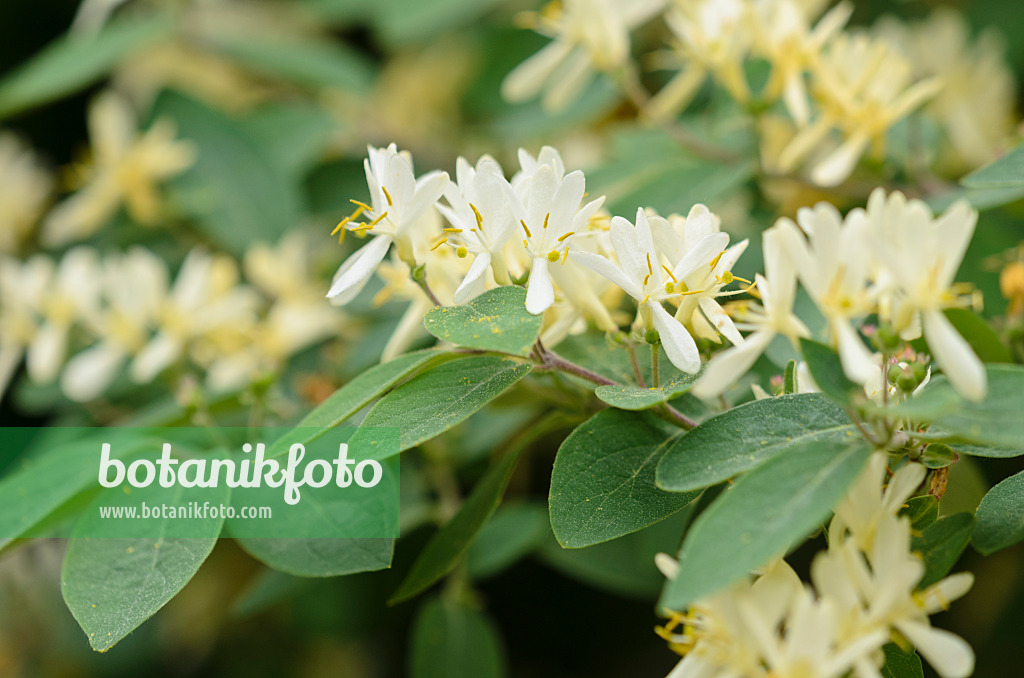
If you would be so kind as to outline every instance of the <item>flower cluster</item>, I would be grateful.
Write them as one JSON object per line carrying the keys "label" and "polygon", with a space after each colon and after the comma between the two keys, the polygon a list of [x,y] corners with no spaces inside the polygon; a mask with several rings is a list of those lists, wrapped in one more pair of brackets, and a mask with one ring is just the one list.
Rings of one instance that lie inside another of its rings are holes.
{"label": "flower cluster", "polygon": [[[988,35],[972,46],[964,21],[954,13],[938,13],[919,31],[887,17],[871,30],[845,29],[854,5],[844,1],[825,11],[830,3],[822,0],[679,0],[614,3],[603,0],[577,0],[564,4],[552,3],[526,24],[554,40],[508,75],[503,92],[514,102],[546,91],[543,104],[552,109],[564,108],[600,70],[624,85],[624,90],[647,118],[661,122],[670,121],[691,103],[709,77],[757,120],[762,139],[762,165],[772,173],[787,175],[803,174],[818,186],[836,186],[848,178],[869,148],[879,158],[895,125],[931,100],[923,115],[942,129],[953,158],[944,165],[956,169],[975,167],[990,159],[1013,133],[1012,79],[997,43]],[[647,54],[654,67],[678,71],[652,97],[643,92],[630,60],[628,33],[660,11],[672,37],[669,50]],[[771,67],[764,85],[753,91],[748,66],[754,61]]]}
{"label": "flower cluster", "polygon": [[58,379],[65,396],[76,401],[89,401],[103,394],[125,367],[134,383],[148,383],[170,368],[189,361],[206,371],[207,384],[214,390],[237,388],[280,368],[290,355],[339,332],[339,315],[323,305],[317,286],[300,274],[306,269],[307,243],[292,236],[275,248],[257,246],[246,255],[245,271],[251,285],[242,284],[235,260],[198,249],[189,252],[171,284],[167,264],[148,249],[136,246],[126,252],[101,256],[95,249],[82,246],[71,249],[57,262],[42,253],[23,262],[9,257],[0,258],[0,390],[1,394],[24,355],[30,380],[41,385]]}
{"label": "flower cluster", "polygon": [[[770,564],[756,577],[693,604],[685,613],[673,613],[669,624],[657,630],[683,658],[669,678],[720,677],[764,678],[771,676],[839,677],[852,673],[860,678],[879,677],[884,663],[883,646],[890,641],[915,647],[942,678],[963,678],[972,672],[975,658],[969,645],[955,634],[930,626],[929,617],[966,593],[974,582],[971,573],[957,573],[922,588],[925,565],[911,549],[911,520],[898,512],[924,479],[926,468],[910,462],[894,473],[882,490],[887,472],[887,454],[877,451],[837,509],[828,530],[828,548],[816,556],[811,567],[811,585],[804,584],[783,560]],[[674,578],[679,570],[675,559],[660,553],[656,562],[667,577]]]}

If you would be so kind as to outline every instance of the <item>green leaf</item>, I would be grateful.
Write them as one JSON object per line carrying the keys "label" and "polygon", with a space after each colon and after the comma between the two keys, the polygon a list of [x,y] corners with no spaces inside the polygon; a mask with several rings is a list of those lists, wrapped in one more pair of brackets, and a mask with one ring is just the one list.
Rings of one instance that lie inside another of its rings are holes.
{"label": "green leaf", "polygon": [[692,516],[696,501],[668,518],[645,529],[608,542],[581,549],[565,549],[552,537],[546,541],[540,553],[542,562],[566,575],[602,590],[647,602],[657,596],[666,580],[655,565],[654,558],[658,552],[677,552],[681,538]]}
{"label": "green leaf", "polygon": [[980,359],[987,363],[1006,363],[1013,362],[1012,354],[999,336],[985,320],[968,309],[960,308],[950,308],[943,312],[959,333],[963,336]]}
{"label": "green leaf", "polygon": [[1024,185],[1024,144],[1019,146],[997,159],[961,178],[961,184],[969,188],[1003,188],[1016,187]]}
{"label": "green leaf", "polygon": [[528,356],[539,335],[543,320],[543,316],[530,314],[525,308],[526,290],[515,286],[501,286],[486,292],[462,306],[436,308],[428,312],[424,320],[424,325],[428,332],[439,339],[469,348]]}
{"label": "green leaf", "polygon": [[324,153],[332,135],[336,134],[337,124],[323,109],[312,105],[295,103],[272,103],[260,107],[245,117],[241,122],[242,129],[263,149],[263,154],[285,170],[292,176],[300,179],[315,166]]}
{"label": "green leaf", "polygon": [[929,469],[938,469],[947,467],[956,462],[958,457],[955,451],[949,446],[943,443],[932,443],[927,445],[919,461]]}
{"label": "green leaf", "polygon": [[781,556],[825,521],[836,503],[841,499],[867,459],[871,448],[864,442],[845,444],[838,442],[811,441],[802,443],[741,477],[721,494],[697,519],[687,535],[679,555],[680,570],[677,577],[668,583],[661,599],[661,607],[673,610],[683,610],[694,601],[718,591],[747,575],[773,558]]}
{"label": "green leaf", "polygon": [[160,14],[143,17],[114,18],[95,35],[68,34],[59,38],[30,60],[0,81],[0,119],[60,98],[85,88],[102,78],[111,68],[138,48],[151,45],[173,34],[174,26],[167,15]]}
{"label": "green leaf", "polygon": [[[216,544],[217,537],[193,537],[194,533],[217,534],[223,519],[216,515],[188,520],[169,518],[141,521],[127,528],[123,521],[103,520],[97,507],[112,504],[110,493],[122,494],[122,487],[102,491],[91,507],[76,524],[65,555],[61,576],[61,589],[66,604],[87,636],[92,649],[102,652],[109,649],[154,614],[188,583]],[[229,496],[229,488],[175,488],[175,499],[169,501],[164,487],[133,488],[133,497],[149,494],[157,498],[152,504],[166,503],[176,506],[183,506],[194,500],[216,502],[216,494],[225,505]],[[137,526],[139,536],[129,537],[120,536],[132,531]]]}
{"label": "green leaf", "polygon": [[476,535],[494,512],[500,502],[519,457],[522,448],[518,447],[505,454],[503,458],[494,463],[459,509],[458,513],[434,535],[417,558],[403,582],[389,600],[389,604],[395,604],[409,599],[431,586],[452,570],[469,547]]}
{"label": "green leaf", "polygon": [[371,427],[399,427],[401,431],[400,451],[407,450],[435,437],[464,420],[523,378],[530,370],[530,365],[510,359],[488,356],[467,356],[448,361],[432,368],[400,386],[380,400],[369,412],[363,422],[361,429]]}
{"label": "green leaf", "polygon": [[790,360],[786,365],[783,382],[783,394],[787,395],[797,393],[798,391],[797,385],[796,364],[796,360]]}
{"label": "green leaf", "polygon": [[384,538],[361,538],[261,539],[239,538],[238,543],[243,549],[255,558],[275,570],[302,577],[322,577],[337,576],[384,569],[390,567],[394,549],[394,539]]}
{"label": "green leaf", "polygon": [[988,390],[985,399],[980,402],[972,402],[962,399],[943,376],[934,377],[920,394],[889,410],[892,415],[918,421],[931,422],[929,434],[956,447],[956,441],[1002,448],[1008,450],[1020,449],[1024,442],[1024,417],[1019,416],[1024,407],[1024,368],[1016,365],[987,364]]}
{"label": "green leaf", "polygon": [[680,372],[675,372],[657,388],[653,387],[646,388],[630,385],[606,385],[597,387],[595,392],[599,399],[612,406],[624,410],[642,410],[657,406],[691,390],[700,374],[691,375]]}
{"label": "green leaf", "polygon": [[558,344],[555,348],[556,353],[567,360],[615,381],[621,383],[630,383],[635,380],[627,351],[620,345],[613,344],[604,333],[588,332],[580,335],[571,335]]}
{"label": "green leaf", "polygon": [[985,445],[978,445],[954,442],[951,445],[957,453],[972,456],[988,458],[1009,458],[1024,455],[1024,440],[1014,448],[1008,448]]}
{"label": "green leaf", "polygon": [[500,638],[496,627],[483,613],[458,604],[451,600],[439,598],[427,601],[421,607],[413,625],[412,633],[409,671],[411,678],[499,678],[504,675],[504,659]]}
{"label": "green leaf", "polygon": [[484,579],[505,570],[542,545],[550,531],[547,508],[539,503],[521,502],[501,506],[479,532],[466,554],[467,571],[473,579]]}
{"label": "green leaf", "polygon": [[881,670],[883,678],[920,678],[924,677],[922,662],[919,656],[913,651],[906,655],[896,643],[888,643],[883,648],[885,663]]}
{"label": "green leaf", "polygon": [[356,377],[336,391],[301,420],[292,432],[282,437],[270,446],[267,454],[268,458],[285,453],[294,443],[308,444],[315,438],[310,435],[312,429],[320,429],[324,433],[340,424],[402,380],[429,364],[445,359],[447,355],[431,349],[401,355],[390,361],[375,366]]}
{"label": "green leaf", "polygon": [[554,534],[561,545],[568,548],[579,548],[614,539],[642,529],[662,520],[689,504],[700,492],[672,493],[659,490],[654,483],[657,464],[673,440],[652,416],[608,408],[598,413],[571,433],[559,448],[552,472],[549,500],[550,517]]}
{"label": "green leaf", "polygon": [[901,510],[899,515],[904,515],[910,518],[913,530],[920,532],[927,527],[936,521],[938,517],[938,501],[934,495],[929,494],[909,499]]}
{"label": "green leaf", "polygon": [[863,395],[863,390],[845,375],[839,357],[832,349],[825,345],[802,337],[800,341],[801,352],[814,380],[822,391],[843,405],[849,405],[853,401],[857,394]]}
{"label": "green leaf", "polygon": [[796,394],[768,398],[743,404],[708,420],[675,441],[657,467],[657,484],[664,490],[679,492],[701,489],[727,480],[740,473],[753,469],[779,454],[808,442],[830,443],[859,439],[859,435],[844,410],[822,394]]}
{"label": "green leaf", "polygon": [[974,548],[983,554],[988,555],[1024,540],[1024,472],[1020,472],[1001,481],[986,494],[978,507],[976,515],[977,522],[972,541]]}
{"label": "green leaf", "polygon": [[974,525],[974,517],[967,513],[960,513],[940,519],[923,530],[922,534],[912,540],[912,550],[921,553],[926,569],[918,588],[923,589],[937,582],[948,574],[970,541]]}
{"label": "green leaf", "polygon": [[359,93],[368,92],[374,77],[373,65],[366,57],[337,41],[305,36],[300,39],[283,38],[279,36],[260,36],[256,40],[252,34],[220,33],[208,36],[213,48],[240,64],[264,75],[313,88],[328,87]]}
{"label": "green leaf", "polygon": [[177,93],[166,92],[156,101],[153,114],[155,118],[166,116],[174,120],[180,137],[191,140],[199,152],[196,164],[167,185],[176,202],[210,238],[234,254],[241,255],[256,241],[275,242],[285,231],[301,221],[301,199],[297,183],[235,122],[222,113]]}

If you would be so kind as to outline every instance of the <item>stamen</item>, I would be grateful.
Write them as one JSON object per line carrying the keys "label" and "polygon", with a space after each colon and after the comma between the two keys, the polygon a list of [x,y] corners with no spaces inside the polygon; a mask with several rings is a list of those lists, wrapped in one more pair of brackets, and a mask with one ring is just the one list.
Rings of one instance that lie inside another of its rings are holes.
{"label": "stamen", "polygon": [[523,220],[520,220],[521,225],[526,234],[527,238],[532,238],[532,235],[529,229]]}
{"label": "stamen", "polygon": [[350,202],[358,207],[359,207],[366,211],[371,212],[373,211],[373,208],[366,204],[358,200],[350,199]]}
{"label": "stamen", "polygon": [[468,252],[467,248],[464,246],[460,246],[456,249],[456,253],[459,258],[464,258],[467,256]]}
{"label": "stamen", "polygon": [[647,276],[645,276],[643,284],[646,286],[648,283],[650,278],[653,274],[653,268],[651,262],[650,253],[648,252],[646,257],[647,261],[647,264],[649,272]]}
{"label": "stamen", "polygon": [[463,232],[463,229],[455,228],[444,228],[441,232],[448,233],[457,234]]}
{"label": "stamen", "polygon": [[483,222],[483,218],[481,214],[475,205],[469,202],[469,205],[474,213],[476,220],[477,224],[477,228],[482,229]]}
{"label": "stamen", "polygon": [[561,243],[562,242],[568,238],[575,234],[575,232],[569,232],[557,238],[557,242]]}
{"label": "stamen", "polygon": [[550,213],[546,213],[542,227],[542,228],[546,230],[548,226],[549,221]]}
{"label": "stamen", "polygon": [[387,187],[381,186],[381,189],[384,194],[385,197],[389,207],[394,205],[391,197],[389,193],[386,188]]}
{"label": "stamen", "polygon": [[717,265],[725,252],[721,251],[709,264],[709,267],[713,270]]}
{"label": "stamen", "polygon": [[434,251],[447,242],[449,240],[446,238],[441,238],[430,250],[430,251]]}
{"label": "stamen", "polygon": [[387,210],[380,215],[376,218],[367,224],[366,229],[369,230],[378,224],[382,220],[387,217],[388,213]]}
{"label": "stamen", "polygon": [[560,256],[556,250],[552,250],[548,253],[547,258],[552,263],[559,261]]}
{"label": "stamen", "polygon": [[562,261],[560,262],[564,265],[566,263],[569,252],[569,250],[567,246],[562,257]]}
{"label": "stamen", "polygon": [[[332,236],[336,234],[340,231],[344,231],[345,226],[351,221],[352,217],[350,216],[340,221],[336,227],[332,230],[331,235]],[[344,232],[341,237],[344,238]]]}
{"label": "stamen", "polygon": [[672,280],[673,282],[678,283],[678,281],[669,268],[663,264],[662,263],[662,267]]}

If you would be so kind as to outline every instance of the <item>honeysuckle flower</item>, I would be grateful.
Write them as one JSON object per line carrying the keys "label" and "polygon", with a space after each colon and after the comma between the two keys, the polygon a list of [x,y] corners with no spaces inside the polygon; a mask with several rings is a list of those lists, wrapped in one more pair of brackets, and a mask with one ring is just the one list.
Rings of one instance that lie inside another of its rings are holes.
{"label": "honeysuckle flower", "polygon": [[694,394],[704,398],[717,397],[747,372],[777,335],[784,335],[792,341],[809,335],[808,329],[793,312],[796,290],[796,272],[785,255],[778,229],[773,227],[763,233],[764,275],[757,274],[755,281],[761,304],[757,305],[739,301],[733,315],[738,329],[752,331],[741,344],[731,347],[712,357],[693,390]]}
{"label": "honeysuckle flower", "polygon": [[513,216],[508,198],[509,186],[499,165],[489,157],[482,158],[474,168],[461,156],[457,161],[456,182],[449,185],[444,194],[450,206],[438,205],[437,209],[451,225],[444,230],[445,236],[438,244],[446,242],[455,248],[457,256],[464,257],[471,252],[474,256],[473,263],[454,295],[454,304],[461,304],[480,293],[486,272],[491,269],[496,282],[505,286],[511,282],[502,251],[519,227]]}
{"label": "honeysuckle flower", "polygon": [[[600,330],[606,332],[617,331],[619,324],[614,317],[623,293],[602,275],[570,258],[562,265],[552,267],[550,273],[556,288],[556,300],[545,316],[545,322],[541,335],[542,342],[549,347],[554,346],[568,335],[585,331],[589,320]],[[597,237],[579,239],[575,251],[611,254],[601,246]]]}
{"label": "honeysuckle flower", "polygon": [[146,345],[150,335],[150,329],[160,307],[167,284],[167,272],[165,264],[151,252],[141,247],[134,247],[124,254],[105,256],[102,268],[104,304],[94,314],[83,319],[83,323],[97,339],[96,343],[73,356],[68,362],[60,378],[61,389],[70,400],[82,402],[95,399],[105,391],[128,360]]}
{"label": "honeysuckle flower", "polygon": [[946,307],[970,305],[973,300],[970,290],[954,283],[955,277],[974,231],[978,214],[966,201],[958,201],[937,218],[923,201],[907,199],[902,193],[894,192],[887,196],[883,189],[876,189],[870,196],[864,218],[867,224],[868,242],[873,257],[883,269],[881,315],[908,339],[914,338],[918,318],[933,357],[954,388],[965,397],[974,400],[982,400],[988,387],[984,367],[965,339],[960,335],[942,312]]}
{"label": "honeysuckle flower", "polygon": [[939,167],[953,175],[975,168],[994,158],[1012,136],[1017,119],[1015,78],[1006,61],[1003,37],[991,29],[984,31],[972,42],[970,27],[964,16],[952,8],[937,7],[922,20],[908,24],[891,17],[884,18],[876,24],[875,32],[896,46],[910,61],[918,78],[938,76],[944,84],[936,96],[925,105],[924,113],[941,126],[945,137],[945,147],[939,158]]}
{"label": "honeysuckle flower", "polygon": [[790,114],[799,125],[806,124],[811,114],[805,83],[805,73],[814,66],[824,46],[843,28],[853,11],[853,4],[842,1],[826,13],[812,29],[811,22],[813,18],[805,4],[794,0],[770,0],[754,3],[754,52],[771,63],[773,71],[762,95],[770,101],[782,97]]}
{"label": "honeysuckle flower", "polygon": [[552,38],[552,42],[511,71],[502,84],[502,93],[507,100],[514,102],[529,100],[546,90],[542,102],[545,108],[555,111],[563,109],[578,96],[598,72],[613,72],[625,65],[629,57],[629,31],[650,19],[662,9],[665,0],[566,0],[550,3],[537,14],[527,15],[534,29]]}
{"label": "honeysuckle flower", "polygon": [[700,356],[693,338],[681,323],[665,310],[661,302],[685,294],[688,290],[680,283],[702,267],[708,267],[721,254],[728,243],[728,236],[723,233],[711,233],[698,240],[678,259],[670,259],[671,268],[662,263],[661,255],[656,249],[651,223],[656,221],[661,229],[670,228],[662,217],[649,217],[641,207],[637,213],[635,226],[621,217],[613,217],[611,224],[611,237],[613,248],[619,260],[619,266],[598,254],[576,251],[569,253],[573,260],[592,269],[617,285],[638,302],[638,323],[646,330],[654,329],[658,332],[668,358],[678,369],[691,374],[700,370]]}
{"label": "honeysuckle flower", "polygon": [[556,179],[561,181],[566,173],[565,163],[558,150],[550,146],[543,146],[535,158],[526,149],[519,148],[517,155],[520,165],[520,170],[511,178],[510,183],[517,196],[522,200],[527,200],[530,184],[540,168],[544,166],[550,167]]}
{"label": "honeysuckle flower", "polygon": [[135,113],[129,103],[120,95],[110,90],[100,95],[90,107],[88,119],[93,161],[80,169],[84,186],[57,206],[44,220],[41,239],[49,246],[58,246],[92,235],[114,216],[119,207],[123,204],[131,218],[141,225],[153,225],[160,219],[162,210],[158,186],[161,182],[182,172],[194,162],[196,151],[191,143],[174,139],[176,135],[174,123],[167,119],[156,120],[146,132],[138,133]]}
{"label": "honeysuckle flower", "polygon": [[512,212],[524,236],[522,243],[531,260],[531,270],[527,288],[526,309],[533,314],[541,314],[556,301],[548,265],[563,261],[568,256],[571,239],[587,229],[588,223],[604,202],[603,196],[581,206],[585,193],[585,179],[582,172],[574,171],[559,179],[554,168],[546,164],[539,166],[534,177],[524,184],[526,197],[520,197],[512,187],[507,192]]}
{"label": "honeysuckle flower", "polygon": [[839,130],[844,141],[810,170],[810,179],[821,186],[834,186],[846,179],[872,142],[878,150],[884,147],[885,135],[890,127],[934,96],[943,83],[935,77],[913,82],[910,63],[885,43],[864,34],[839,34],[833,38],[817,61],[814,73],[815,96],[820,103],[820,115],[801,129],[783,152],[779,162],[784,171],[791,171],[826,140],[833,130]]}
{"label": "honeysuckle flower", "polygon": [[47,291],[53,268],[52,262],[40,254],[24,262],[0,254],[0,397],[4,392],[24,356],[27,347],[31,346],[38,333],[38,312]]}
{"label": "honeysuckle flower", "polygon": [[[730,271],[749,243],[745,240],[728,248],[708,268],[699,267],[679,281],[685,288],[686,295],[671,299],[671,303],[679,303],[675,315],[696,337],[708,339],[720,344],[720,334],[725,336],[734,344],[740,344],[743,340],[731,319],[716,299],[734,295],[735,291],[723,291],[724,287],[734,280]],[[693,205],[686,218],[676,215],[670,215],[667,220],[651,220],[651,227],[656,247],[671,261],[679,261],[700,242],[709,235],[720,232],[720,219],[701,204]],[[724,243],[728,244],[728,235]]]}
{"label": "honeysuckle flower", "polygon": [[742,65],[753,40],[749,2],[745,0],[699,0],[695,2],[683,2],[676,0],[665,14],[665,19],[675,38],[674,58],[682,70],[652,98],[644,112],[655,120],[670,117],[685,108],[710,73],[736,101],[748,101],[750,94]]}
{"label": "honeysuckle flower", "polygon": [[177,274],[173,287],[163,294],[155,319],[157,332],[138,352],[131,366],[131,377],[139,383],[147,383],[168,367],[186,355],[190,342],[222,326],[244,323],[252,317],[259,302],[254,289],[240,284],[237,268],[233,260],[225,256],[214,256],[201,250],[193,250],[186,258]]}
{"label": "honeysuckle flower", "polygon": [[780,241],[803,286],[827,320],[845,373],[851,380],[863,385],[880,372],[880,365],[865,345],[852,322],[874,311],[874,301],[868,282],[873,263],[867,248],[867,225],[864,211],[859,209],[850,213],[845,221],[834,206],[823,202],[812,208],[801,208],[797,214],[797,224],[785,217],[775,224],[781,236]]}
{"label": "honeysuckle flower", "polygon": [[[433,171],[417,179],[414,174],[411,156],[407,153],[400,153],[394,143],[385,149],[368,147],[368,157],[363,163],[372,204],[356,203],[358,208],[354,214],[341,222],[336,230],[346,229],[372,236],[370,241],[350,256],[337,271],[327,296],[340,305],[348,303],[360,292],[388,251],[391,244],[395,242],[400,258],[415,266],[411,230],[439,199],[449,182],[448,173]],[[364,214],[365,223],[353,221]]]}
{"label": "honeysuckle flower", "polygon": [[15,253],[31,233],[50,200],[53,191],[54,181],[52,176],[29,146],[12,132],[0,132],[0,253]]}

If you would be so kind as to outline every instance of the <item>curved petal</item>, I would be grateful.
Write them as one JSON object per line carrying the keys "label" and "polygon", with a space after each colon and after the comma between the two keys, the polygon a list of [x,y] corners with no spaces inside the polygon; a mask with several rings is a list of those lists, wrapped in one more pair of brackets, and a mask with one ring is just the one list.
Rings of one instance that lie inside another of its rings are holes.
{"label": "curved petal", "polygon": [[359,250],[351,255],[341,266],[335,276],[327,297],[334,299],[336,304],[345,304],[352,300],[361,290],[377,267],[386,255],[392,241],[391,237],[383,236],[377,236]]}
{"label": "curved petal", "polygon": [[831,324],[837,340],[839,356],[844,372],[849,379],[862,386],[875,376],[881,368],[850,323],[844,319],[838,319]]}
{"label": "curved petal", "polygon": [[68,398],[77,402],[86,402],[99,397],[113,381],[127,356],[120,347],[107,343],[102,343],[87,349],[74,356],[68,363],[61,379],[61,388]]}
{"label": "curved petal", "polygon": [[485,282],[484,276],[489,268],[491,261],[491,253],[479,253],[475,258],[462,282],[454,294],[454,304],[460,305],[465,303],[476,296],[480,293]]}
{"label": "curved petal", "polygon": [[554,291],[548,268],[548,260],[544,258],[534,258],[528,285],[525,306],[528,312],[534,315],[543,314],[554,302]]}
{"label": "curved petal", "polygon": [[904,621],[896,624],[897,629],[911,641],[936,672],[943,678],[965,678],[973,672],[975,660],[973,650],[965,640],[951,632],[935,628],[920,622]]}
{"label": "curved petal", "polygon": [[151,381],[165,369],[175,362],[182,354],[184,346],[180,340],[165,333],[161,333],[155,337],[137,354],[130,367],[130,374],[133,380],[138,383],[147,383]]}
{"label": "curved petal", "polygon": [[702,375],[693,389],[694,394],[702,398],[711,398],[720,395],[741,378],[757,360],[777,333],[770,329],[764,329],[747,336],[743,344],[728,349],[716,355],[708,362]]}
{"label": "curved petal", "polygon": [[27,367],[29,376],[35,383],[49,383],[56,377],[63,365],[66,356],[67,342],[67,329],[47,324],[38,332],[27,350]]}
{"label": "curved petal", "polygon": [[959,393],[970,400],[979,401],[984,398],[987,390],[987,376],[983,365],[967,342],[957,331],[941,311],[931,310],[922,313],[923,328],[928,347],[951,384]]}
{"label": "curved petal", "polygon": [[652,311],[652,321],[659,334],[669,360],[679,369],[689,374],[694,374],[700,370],[701,364],[699,352],[693,339],[685,327],[665,310],[661,303],[655,301],[648,304]]}
{"label": "curved petal", "polygon": [[588,252],[570,251],[569,259],[594,271],[622,289],[635,299],[640,299],[641,293],[641,288],[610,260],[600,255]]}

